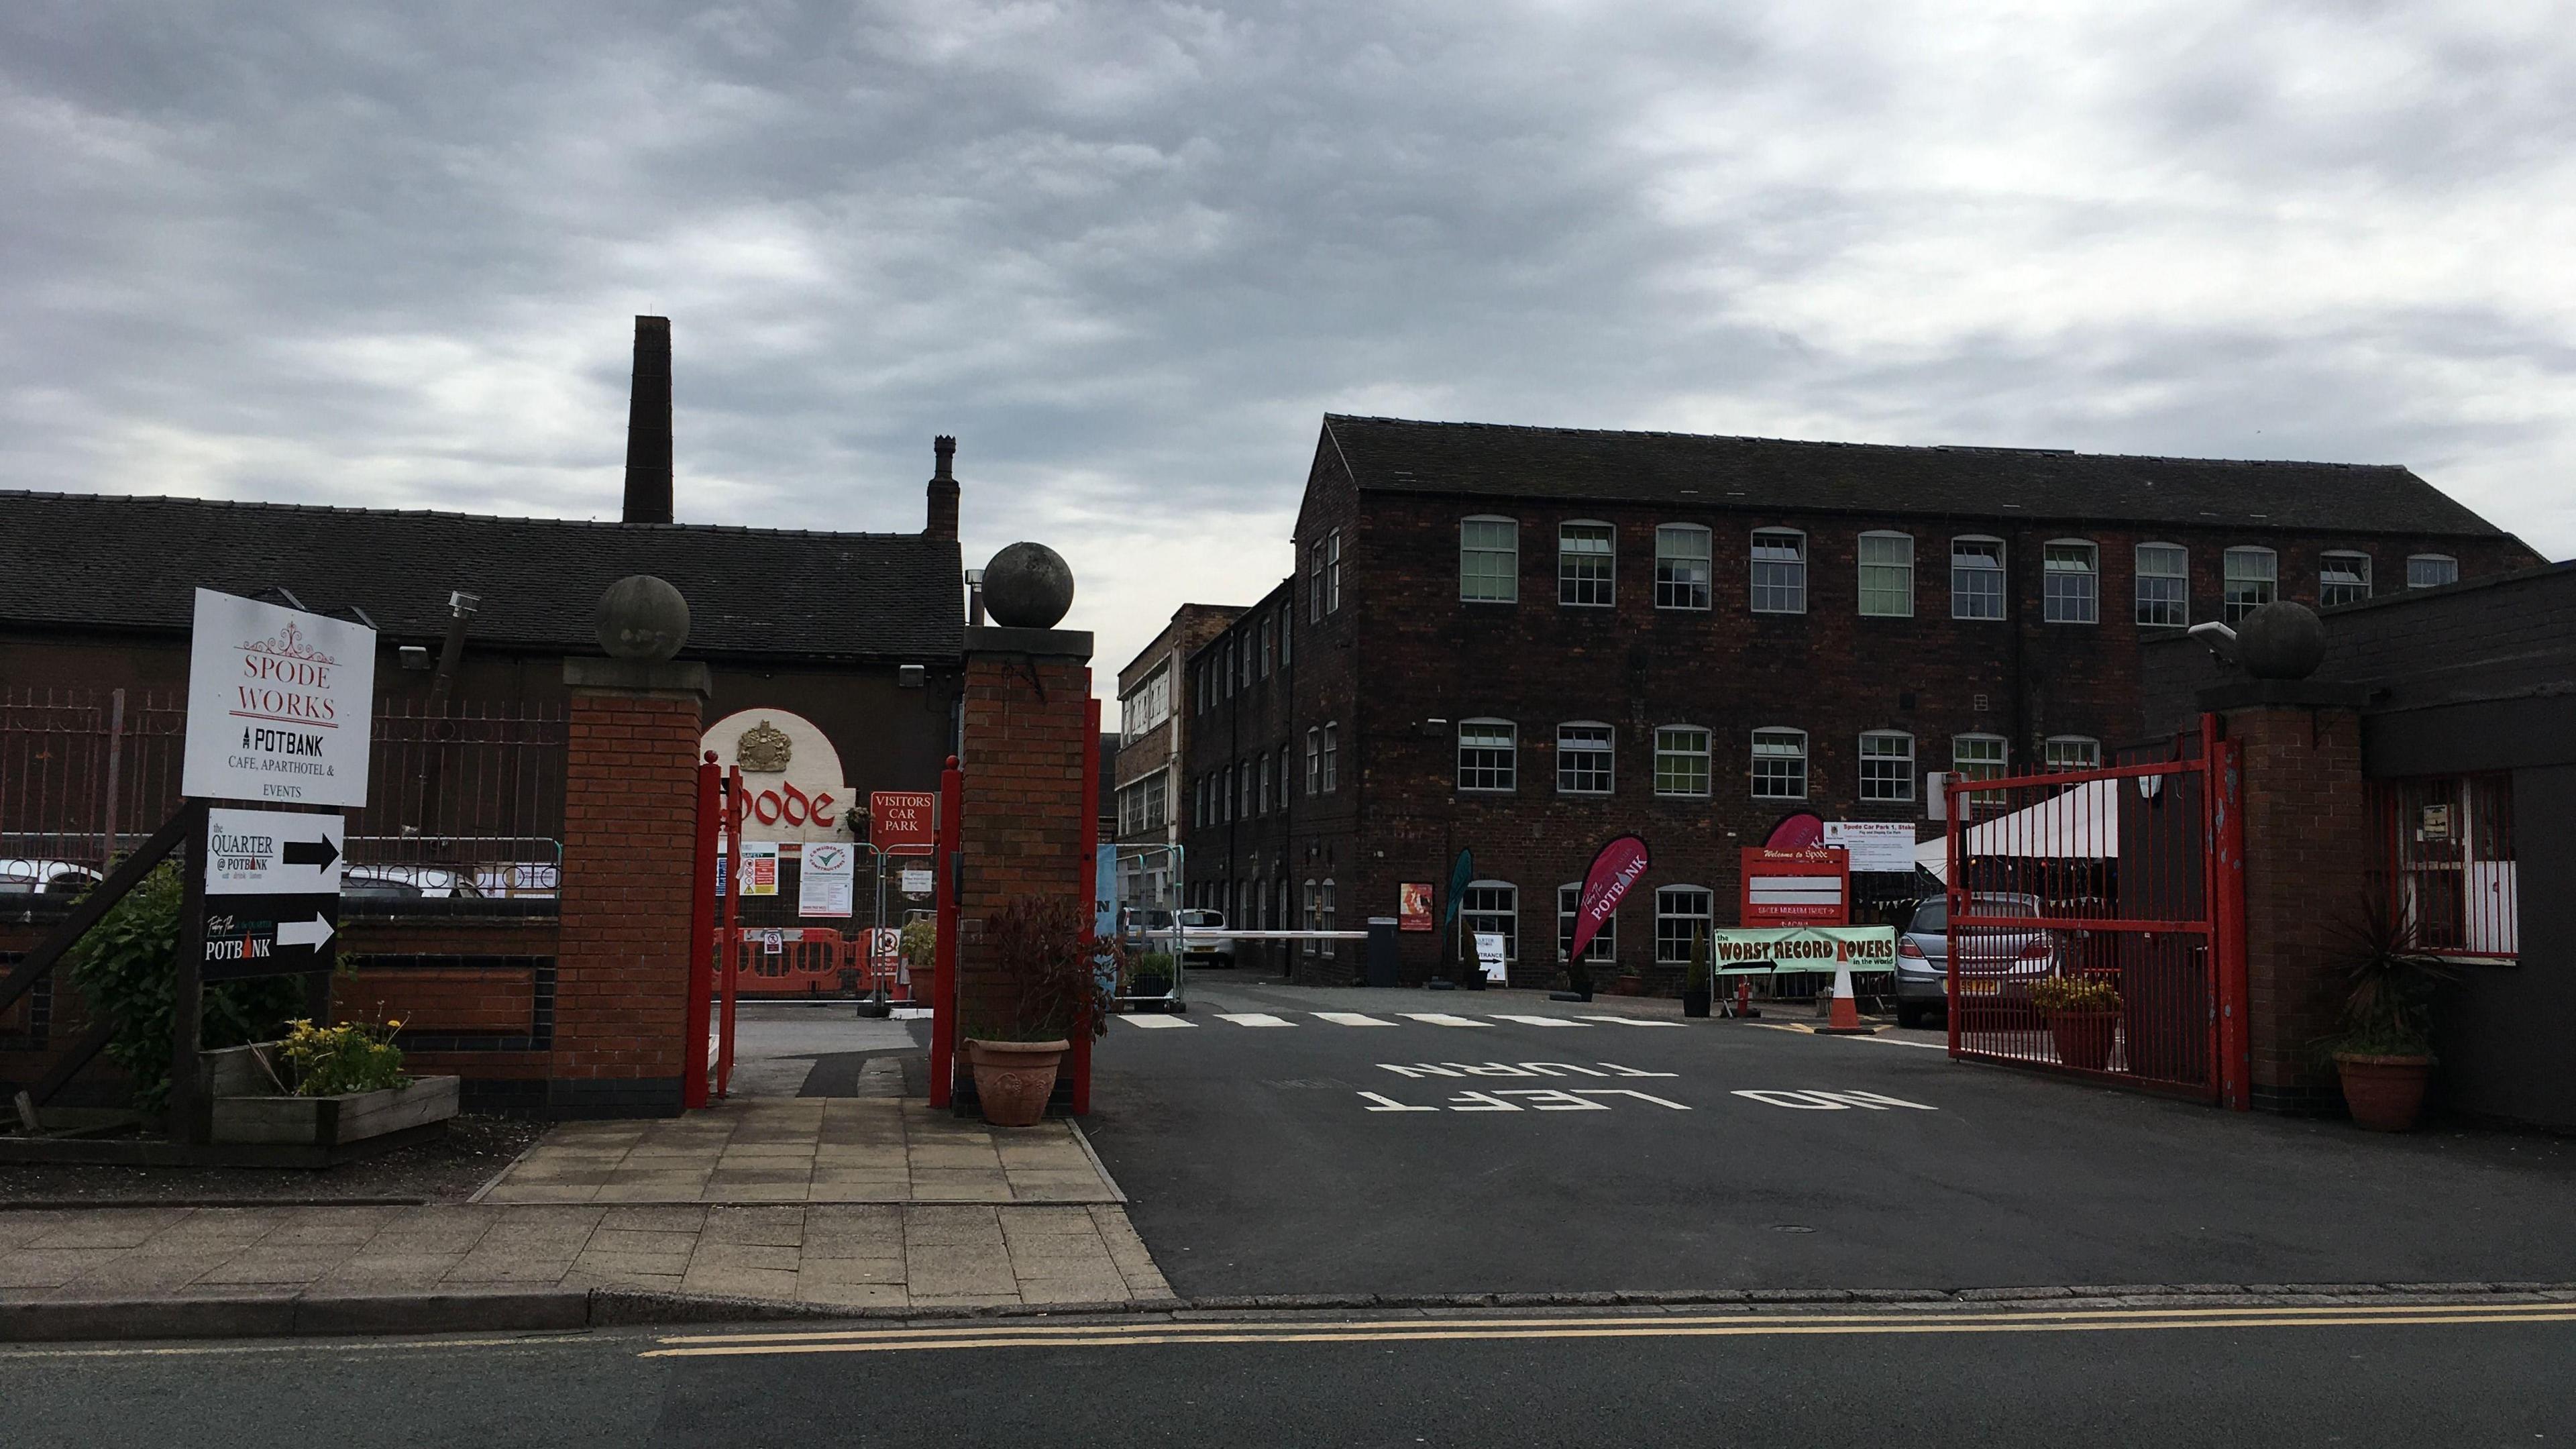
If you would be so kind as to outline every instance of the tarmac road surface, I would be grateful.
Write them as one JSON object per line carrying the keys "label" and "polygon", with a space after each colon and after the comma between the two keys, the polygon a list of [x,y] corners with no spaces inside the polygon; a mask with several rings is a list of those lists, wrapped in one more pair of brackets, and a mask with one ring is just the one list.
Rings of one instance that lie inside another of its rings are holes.
{"label": "tarmac road surface", "polygon": [[1159,1265],[1181,1295],[1329,1292],[1415,1293],[1813,1287],[1950,1288],[2092,1284],[2576,1281],[2576,1144],[2553,1138],[2445,1129],[2392,1139],[2336,1123],[2233,1113],[1999,1067],[1951,1063],[1930,1032],[1838,1039],[1773,1028],[1792,1022],[1681,1021],[1668,1003],[1552,1003],[1537,993],[1313,990],[1197,973],[1186,1017],[1119,1018],[1098,1054],[1091,1136]]}

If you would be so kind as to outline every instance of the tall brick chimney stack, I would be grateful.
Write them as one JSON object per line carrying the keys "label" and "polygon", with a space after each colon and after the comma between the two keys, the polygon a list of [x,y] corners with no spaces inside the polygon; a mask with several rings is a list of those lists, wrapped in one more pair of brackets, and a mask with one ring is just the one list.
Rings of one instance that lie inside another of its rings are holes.
{"label": "tall brick chimney stack", "polygon": [[924,536],[942,539],[958,538],[960,487],[952,475],[953,458],[956,448],[956,438],[942,434],[934,439],[935,472],[927,487],[927,523]]}
{"label": "tall brick chimney stack", "polygon": [[673,523],[673,421],[670,324],[666,317],[636,316],[624,491],[623,520],[630,523]]}

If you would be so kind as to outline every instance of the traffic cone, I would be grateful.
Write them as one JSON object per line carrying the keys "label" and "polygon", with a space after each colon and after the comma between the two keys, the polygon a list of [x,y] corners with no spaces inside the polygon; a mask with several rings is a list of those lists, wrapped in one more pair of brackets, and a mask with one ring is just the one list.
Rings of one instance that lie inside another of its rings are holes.
{"label": "traffic cone", "polygon": [[1820,1034],[1872,1034],[1872,1030],[1860,1022],[1848,960],[1838,962],[1828,1024],[1813,1029]]}

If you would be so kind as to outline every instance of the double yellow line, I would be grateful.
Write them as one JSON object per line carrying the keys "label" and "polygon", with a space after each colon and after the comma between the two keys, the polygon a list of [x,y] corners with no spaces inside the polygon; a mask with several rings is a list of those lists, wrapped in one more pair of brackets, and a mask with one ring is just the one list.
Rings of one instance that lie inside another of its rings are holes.
{"label": "double yellow line", "polygon": [[680,1357],[903,1352],[963,1349],[1274,1343],[1353,1343],[1908,1334],[2017,1333],[2576,1322],[2576,1302],[2140,1308],[1985,1311],[1948,1309],[1907,1312],[1661,1315],[1333,1320],[1300,1319],[1070,1324],[991,1322],[969,1326],[667,1336],[642,1357]]}

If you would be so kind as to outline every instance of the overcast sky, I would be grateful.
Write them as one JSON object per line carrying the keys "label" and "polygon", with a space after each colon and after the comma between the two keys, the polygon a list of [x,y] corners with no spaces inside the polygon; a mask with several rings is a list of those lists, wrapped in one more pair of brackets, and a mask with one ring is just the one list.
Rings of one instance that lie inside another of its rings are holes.
{"label": "overcast sky", "polygon": [[0,486],[615,517],[633,314],[674,319],[680,518],[789,527],[918,530],[933,433],[959,433],[969,563],[1022,536],[1057,546],[1080,580],[1071,626],[1099,630],[1101,691],[1182,599],[1249,602],[1289,569],[1286,536],[1322,413],[2406,464],[2555,558],[2576,553],[2576,28],[2551,4],[1664,3],[1037,3],[231,5],[10,1],[0,18]]}

